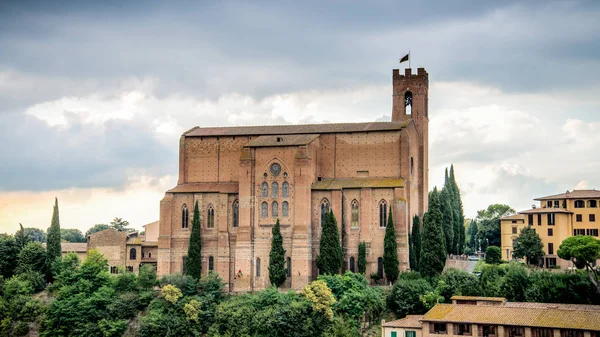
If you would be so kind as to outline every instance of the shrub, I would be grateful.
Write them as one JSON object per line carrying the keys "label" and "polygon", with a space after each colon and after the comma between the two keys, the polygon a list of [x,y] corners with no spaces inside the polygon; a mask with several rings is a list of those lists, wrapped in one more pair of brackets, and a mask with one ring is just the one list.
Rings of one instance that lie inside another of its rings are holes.
{"label": "shrub", "polygon": [[488,246],[486,250],[485,257],[485,262],[489,264],[499,264],[501,261],[501,250],[499,247],[493,246]]}
{"label": "shrub", "polygon": [[419,297],[433,291],[433,289],[429,283],[424,279],[412,279],[410,280],[401,278],[397,281],[387,299],[388,308],[395,313],[399,317],[403,317],[409,314],[422,314],[426,312],[426,309]]}
{"label": "shrub", "polygon": [[185,296],[189,296],[197,294],[197,290],[196,288],[198,283],[194,278],[188,275],[174,274],[169,275],[164,275],[161,279],[159,283],[161,288],[168,284],[170,284],[176,287],[181,290],[182,294]]}
{"label": "shrub", "polygon": [[163,286],[161,290],[162,294],[165,299],[166,300],[172,304],[175,304],[182,296],[180,289],[170,284],[166,284],[168,285]]}
{"label": "shrub", "polygon": [[442,274],[441,279],[445,284],[446,286],[440,294],[446,302],[450,301],[450,298],[455,295],[468,296],[482,296],[482,289],[476,276],[468,272],[452,268],[449,268]]}

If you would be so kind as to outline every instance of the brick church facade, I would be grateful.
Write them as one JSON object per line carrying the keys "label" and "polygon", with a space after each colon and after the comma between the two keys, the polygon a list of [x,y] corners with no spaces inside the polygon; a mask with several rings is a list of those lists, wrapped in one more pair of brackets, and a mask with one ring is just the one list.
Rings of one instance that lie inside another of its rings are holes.
{"label": "brick church facade", "polygon": [[259,290],[270,286],[268,271],[272,227],[279,218],[284,242],[288,276],[285,286],[298,289],[317,277],[316,257],[319,253],[322,214],[327,210],[333,210],[341,233],[345,270],[357,270],[358,242],[367,242],[367,274],[376,273],[383,274],[382,259],[386,220],[391,209],[397,235],[400,270],[408,269],[408,235],[412,217],[416,215],[422,216],[427,209],[428,177],[428,73],[420,67],[414,75],[409,68],[401,75],[397,69],[393,70],[393,95],[392,120],[388,122],[266,126],[193,128],[180,136],[179,177],[177,185],[166,193],[160,204],[157,271],[159,275],[184,272],[195,201],[199,204],[202,241],[202,273],[217,271],[227,284],[230,291]]}

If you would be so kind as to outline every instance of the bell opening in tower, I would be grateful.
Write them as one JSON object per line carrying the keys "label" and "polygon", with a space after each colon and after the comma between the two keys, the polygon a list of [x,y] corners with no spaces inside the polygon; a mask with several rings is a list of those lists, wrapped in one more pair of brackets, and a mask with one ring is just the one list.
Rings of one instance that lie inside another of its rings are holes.
{"label": "bell opening in tower", "polygon": [[408,115],[412,115],[412,93],[411,91],[407,91],[405,94],[404,98],[405,110],[405,114]]}

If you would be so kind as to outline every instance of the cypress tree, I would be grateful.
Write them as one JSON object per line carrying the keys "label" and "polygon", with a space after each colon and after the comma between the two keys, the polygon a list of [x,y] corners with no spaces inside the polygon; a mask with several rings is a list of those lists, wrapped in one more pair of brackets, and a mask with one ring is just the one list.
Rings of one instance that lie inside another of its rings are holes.
{"label": "cypress tree", "polygon": [[411,267],[412,270],[419,271],[419,265],[421,250],[421,232],[420,219],[417,214],[413,218],[413,224],[411,234],[411,243],[414,253],[414,267],[415,268]]}
{"label": "cypress tree", "polygon": [[366,260],[366,243],[364,242],[360,242],[358,248],[358,269],[359,273],[365,274],[366,270],[367,261]]}
{"label": "cypress tree", "polygon": [[453,164],[451,165],[449,178],[451,183],[454,196],[454,210],[457,212],[454,214],[455,228],[455,233],[456,243],[458,247],[457,254],[462,254],[464,251],[465,240],[464,217],[464,212],[459,188],[456,181]]}
{"label": "cypress tree", "polygon": [[392,218],[392,212],[390,208],[384,241],[384,251],[383,260],[384,270],[387,278],[389,282],[393,284],[397,279],[399,272],[398,263],[399,265],[397,250],[397,245],[396,236],[393,219]]}
{"label": "cypress tree", "polygon": [[319,268],[320,274],[328,274],[333,275],[339,273],[343,263],[343,259],[339,233],[336,220],[332,210],[330,210],[326,216],[323,226],[320,243],[320,254],[317,258],[317,267]]}
{"label": "cypress tree", "polygon": [[430,192],[429,211],[425,213],[423,223],[424,221],[422,240],[422,246],[419,264],[419,272],[425,276],[432,277],[439,275],[443,270],[446,258],[445,245],[443,238],[442,221],[443,216],[440,210],[439,198],[438,197],[437,188],[435,188],[431,194]]}
{"label": "cypress tree", "polygon": [[284,283],[286,279],[285,256],[285,251],[283,247],[283,240],[280,229],[280,223],[278,218],[274,227],[273,225],[272,232],[272,236],[271,249],[269,257],[269,279],[272,285],[276,287],[280,286]]}
{"label": "cypress tree", "polygon": [[186,274],[193,277],[195,279],[199,279],[201,276],[201,269],[202,265],[201,254],[201,248],[202,244],[201,239],[201,232],[200,217],[199,212],[198,201],[196,201],[194,206],[194,210],[192,224],[192,228],[188,248],[188,252],[186,262]]}
{"label": "cypress tree", "polygon": [[52,266],[56,260],[61,258],[62,251],[61,246],[61,235],[59,217],[59,211],[57,198],[55,198],[55,203],[53,209],[53,213],[50,227],[49,227],[47,236],[46,257],[46,272],[47,279],[50,283],[53,279]]}
{"label": "cypress tree", "polygon": [[443,228],[445,240],[447,254],[453,253],[456,251],[455,228],[454,213],[452,208],[451,195],[449,191],[444,187],[440,195],[440,202],[441,210],[443,217]]}
{"label": "cypress tree", "polygon": [[25,232],[25,231],[21,223],[19,223],[20,229],[16,232],[15,236],[15,240],[17,244],[21,250],[30,242],[32,241],[30,236],[29,233]]}
{"label": "cypress tree", "polygon": [[409,266],[412,271],[415,271],[416,269],[416,259],[414,247],[413,243],[412,234],[410,234],[408,235],[409,247]]}

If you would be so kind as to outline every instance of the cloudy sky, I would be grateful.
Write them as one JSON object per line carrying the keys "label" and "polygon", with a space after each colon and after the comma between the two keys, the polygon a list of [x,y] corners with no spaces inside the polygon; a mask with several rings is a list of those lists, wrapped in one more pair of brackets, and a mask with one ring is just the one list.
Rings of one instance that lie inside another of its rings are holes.
{"label": "cloudy sky", "polygon": [[391,1],[202,2],[192,1],[64,2],[0,1],[0,232],[13,232],[19,225],[48,228],[55,195],[59,199],[62,227],[85,230],[96,223],[107,223],[118,215],[138,227],[158,219],[160,199],[176,182],[179,135],[194,126],[352,122],[391,118],[391,74],[401,56],[411,48],[412,68],[425,67],[430,75],[430,187],[442,185],[444,167],[454,164],[468,218],[491,203],[506,203],[518,210],[530,207],[534,198],[575,188],[600,188],[600,2],[596,1]]}

